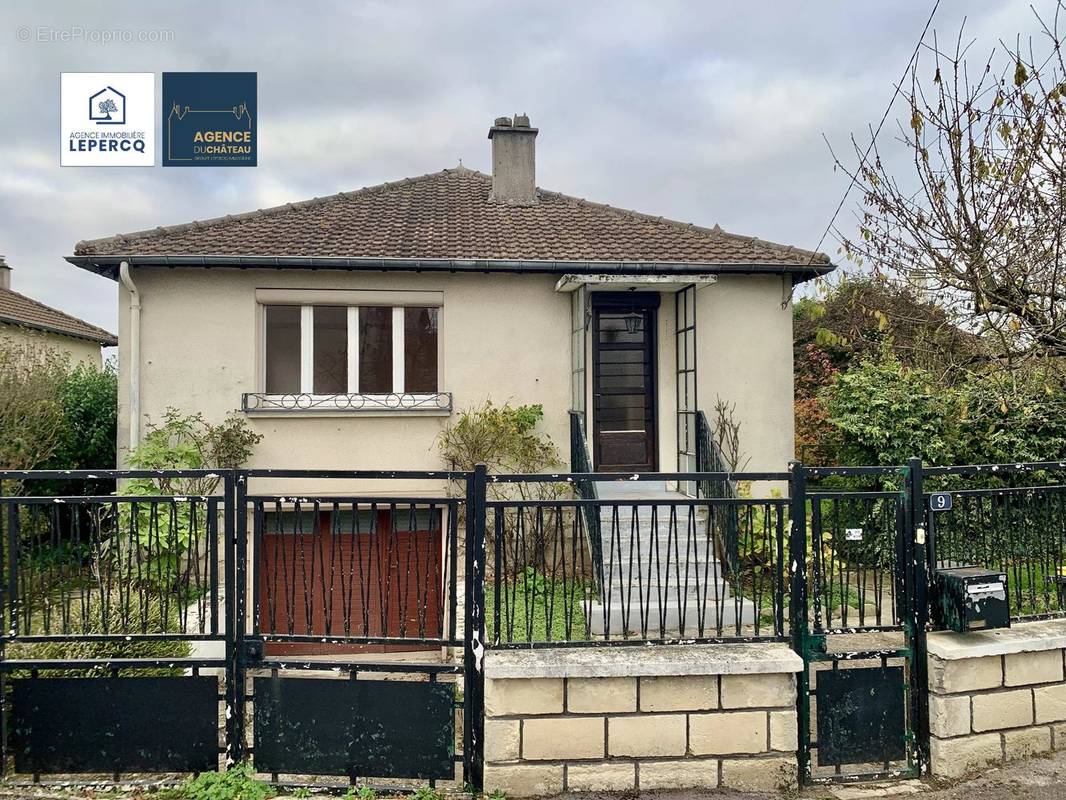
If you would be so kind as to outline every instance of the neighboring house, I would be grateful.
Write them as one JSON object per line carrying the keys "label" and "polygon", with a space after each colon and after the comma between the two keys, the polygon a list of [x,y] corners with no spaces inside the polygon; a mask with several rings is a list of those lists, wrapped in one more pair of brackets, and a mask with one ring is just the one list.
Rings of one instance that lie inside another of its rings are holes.
{"label": "neighboring house", "polygon": [[47,347],[68,357],[72,363],[92,364],[98,368],[102,366],[101,347],[115,347],[118,343],[117,337],[105,330],[11,290],[10,285],[11,268],[0,255],[0,340],[11,341]]}
{"label": "neighboring house", "polygon": [[[139,442],[147,418],[159,419],[169,405],[219,420],[237,408],[263,437],[250,467],[383,470],[442,469],[436,436],[458,411],[486,402],[544,405],[546,431],[568,457],[571,410],[585,414],[593,468],[601,471],[694,470],[696,411],[713,409],[717,397],[736,406],[743,451],[752,470],[784,470],[794,451],[791,289],[834,268],[825,255],[603,205],[535,187],[535,130],[524,117],[498,119],[491,129],[492,175],[462,167],[266,210],[80,242],[68,262],[119,281],[120,453]],[[291,540],[264,539],[263,559],[301,558]],[[276,483],[279,494],[335,492],[336,482]],[[330,531],[328,510],[310,523],[319,534]],[[439,519],[418,523],[440,531]]]}

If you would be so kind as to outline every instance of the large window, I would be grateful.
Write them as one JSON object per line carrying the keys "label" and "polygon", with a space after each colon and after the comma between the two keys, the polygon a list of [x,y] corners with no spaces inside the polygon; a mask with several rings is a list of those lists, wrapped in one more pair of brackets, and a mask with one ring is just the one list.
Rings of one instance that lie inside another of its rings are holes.
{"label": "large window", "polygon": [[265,305],[264,370],[264,392],[269,395],[423,395],[438,393],[438,331],[439,309],[435,307],[305,305]]}

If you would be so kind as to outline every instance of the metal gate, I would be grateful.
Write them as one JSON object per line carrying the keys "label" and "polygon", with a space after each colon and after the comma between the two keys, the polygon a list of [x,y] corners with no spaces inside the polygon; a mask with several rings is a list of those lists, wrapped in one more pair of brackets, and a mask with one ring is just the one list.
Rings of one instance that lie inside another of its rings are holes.
{"label": "metal gate", "polygon": [[[484,626],[484,468],[468,472],[196,471],[0,472],[0,481],[22,481],[18,496],[0,497],[0,558],[6,566],[0,586],[0,763],[16,783],[50,778],[77,784],[105,781],[174,780],[183,774],[214,771],[247,759],[257,773],[277,785],[333,787],[382,784],[396,790],[443,783],[480,787],[483,689],[480,667]],[[384,481],[413,488],[402,497],[374,490]],[[71,480],[95,489],[72,492]]]}
{"label": "metal gate", "polygon": [[[276,785],[385,783],[480,785],[480,763],[474,755],[480,738],[481,692],[469,657],[481,626],[473,608],[480,602],[476,582],[484,559],[468,543],[479,540],[478,515],[469,512],[475,479],[469,473],[251,470],[237,475],[236,585],[244,588],[236,597],[238,717],[248,722],[236,749]],[[384,479],[415,487],[401,497],[373,490]],[[460,579],[465,580],[465,603],[459,603]],[[254,491],[256,483],[270,486],[268,493]]]}
{"label": "metal gate", "polygon": [[[64,472],[60,473],[0,472],[0,485],[17,480],[25,487],[19,496],[0,497],[0,547],[6,567],[2,585],[0,657],[0,763],[23,780],[52,776],[86,780],[119,780],[133,773],[190,773],[217,770],[228,758],[219,736],[231,675],[223,582],[232,562],[225,534],[232,520],[225,499],[233,476],[192,471],[156,472]],[[184,486],[181,493],[153,493],[150,482],[162,479]],[[116,478],[130,482],[112,495]]]}
{"label": "metal gate", "polygon": [[797,554],[793,579],[793,643],[805,662],[798,683],[799,700],[800,770],[806,784],[919,776],[924,762],[927,738],[925,634],[927,617],[924,509],[920,465],[912,461],[907,467],[837,468],[793,468],[793,552]]}

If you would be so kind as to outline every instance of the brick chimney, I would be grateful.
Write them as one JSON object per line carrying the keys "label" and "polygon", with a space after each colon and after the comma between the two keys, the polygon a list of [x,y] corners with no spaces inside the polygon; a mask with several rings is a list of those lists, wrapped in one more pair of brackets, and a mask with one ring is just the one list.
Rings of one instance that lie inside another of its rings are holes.
{"label": "brick chimney", "polygon": [[5,289],[10,289],[11,275],[11,267],[6,264],[4,256],[0,254],[0,288]]}
{"label": "brick chimney", "polygon": [[535,160],[535,140],[539,130],[530,126],[529,117],[523,114],[511,117],[498,117],[487,134],[492,143],[492,190],[489,201],[510,205],[527,206],[536,204]]}

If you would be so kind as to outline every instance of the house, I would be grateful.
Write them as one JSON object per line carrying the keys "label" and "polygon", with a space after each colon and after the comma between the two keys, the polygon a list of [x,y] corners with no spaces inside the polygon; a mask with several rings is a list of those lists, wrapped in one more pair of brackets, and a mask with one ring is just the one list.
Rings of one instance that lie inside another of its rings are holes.
{"label": "house", "polygon": [[158,418],[168,405],[198,411],[215,420],[238,408],[265,437],[252,466],[388,469],[440,469],[434,438],[456,411],[486,400],[544,404],[548,434],[566,451],[569,409],[587,411],[592,463],[597,470],[672,470],[691,465],[678,420],[721,399],[737,406],[743,447],[752,470],[779,469],[793,456],[791,291],[795,285],[833,269],[826,255],[602,205],[535,187],[535,143],[539,132],[519,117],[498,119],[491,128],[492,174],[458,168],[279,207],[78,243],[69,262],[119,282],[120,452],[138,441],[147,417]]}
{"label": "house", "polygon": [[0,340],[49,348],[69,358],[70,362],[90,364],[98,368],[102,366],[101,347],[115,347],[118,343],[117,337],[107,331],[14,291],[10,287],[11,268],[0,255]]}
{"label": "house", "polygon": [[[536,130],[524,116],[498,118],[490,129],[492,174],[460,167],[344,193],[237,215],[80,242],[68,261],[119,283],[120,453],[139,442],[147,418],[158,418],[171,405],[217,420],[238,409],[264,438],[249,466],[294,469],[441,470],[436,436],[458,411],[488,401],[543,405],[546,431],[566,454],[572,410],[585,417],[592,468],[601,471],[694,470],[696,414],[721,400],[735,406],[743,452],[751,470],[782,470],[793,455],[792,287],[834,269],[826,255],[595,203],[536,187]],[[279,493],[331,491],[322,481],[276,488]],[[329,531],[329,512],[307,523],[318,535]],[[276,544],[264,544],[264,557],[280,563]],[[439,520],[422,523],[440,531]]]}

